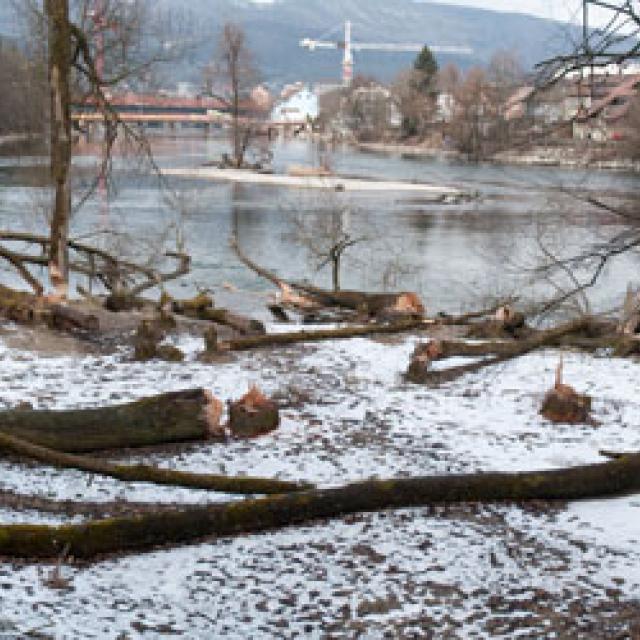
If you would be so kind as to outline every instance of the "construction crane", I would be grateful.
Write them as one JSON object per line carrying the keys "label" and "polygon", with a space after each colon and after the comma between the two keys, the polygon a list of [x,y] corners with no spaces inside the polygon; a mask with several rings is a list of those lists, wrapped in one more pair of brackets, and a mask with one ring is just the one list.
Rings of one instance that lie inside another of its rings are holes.
{"label": "construction crane", "polygon": [[[342,76],[344,86],[348,86],[352,83],[354,62],[353,51],[413,52],[420,52],[425,45],[410,43],[376,43],[352,42],[352,21],[346,20],[344,27],[344,41],[334,41],[306,38],[300,40],[300,46],[311,51],[318,49],[343,49]],[[429,45],[430,50],[437,53],[453,53],[465,55],[469,55],[474,52],[469,47],[463,46]]]}

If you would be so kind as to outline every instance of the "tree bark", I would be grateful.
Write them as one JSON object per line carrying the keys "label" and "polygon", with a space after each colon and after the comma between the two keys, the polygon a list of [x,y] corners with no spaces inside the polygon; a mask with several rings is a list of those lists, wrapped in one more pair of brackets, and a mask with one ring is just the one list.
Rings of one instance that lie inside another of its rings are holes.
{"label": "tree bark", "polygon": [[200,440],[208,437],[210,428],[204,412],[210,401],[203,389],[193,389],[144,398],[127,404],[89,409],[55,410],[7,410],[0,412],[0,432],[59,451],[76,453]]}
{"label": "tree bark", "polygon": [[268,346],[275,346],[317,341],[343,339],[381,334],[391,334],[414,330],[426,327],[430,323],[424,320],[409,319],[387,324],[380,324],[374,323],[363,326],[341,327],[343,328],[309,331],[299,331],[255,336],[232,340],[224,344],[223,348],[233,351],[239,351]]}
{"label": "tree bark", "polygon": [[70,174],[71,161],[70,72],[72,62],[71,43],[71,29],[69,21],[69,7],[68,0],[44,0],[49,30],[48,34],[50,103],[50,169],[55,191],[55,202],[50,225],[50,248],[49,263],[50,277],[53,285],[59,293],[66,296],[69,269],[68,260],[68,231],[71,208],[71,197]]}
{"label": "tree bark", "polygon": [[[307,295],[311,301],[321,306],[330,307],[340,307],[365,313],[372,317],[385,310],[394,307],[403,296],[407,295],[417,300],[416,295],[409,292],[375,293],[357,291],[339,290],[331,291],[313,286],[309,284],[283,280],[274,273],[252,261],[242,250],[234,237],[231,242],[231,246],[243,264],[265,279],[282,289],[284,285],[303,293]],[[336,283],[334,279],[334,288]],[[337,283],[339,288],[339,279]]]}
{"label": "tree bark", "polygon": [[277,494],[293,492],[311,488],[312,485],[253,477],[232,477],[210,474],[197,474],[170,469],[159,468],[146,465],[130,465],[114,464],[100,460],[56,451],[0,432],[0,451],[34,460],[59,468],[71,468],[130,482],[147,482],[160,485],[176,486],[227,493],[251,495],[256,494]]}
{"label": "tree bark", "polygon": [[437,384],[454,381],[463,375],[477,372],[484,368],[502,363],[523,355],[540,348],[554,346],[564,337],[573,333],[579,333],[590,326],[591,318],[584,317],[548,330],[542,331],[527,340],[503,343],[504,346],[497,346],[501,343],[491,343],[490,348],[483,345],[470,346],[463,355],[485,355],[491,353],[498,354],[484,360],[450,368],[426,371],[422,374],[420,382],[427,384]]}
{"label": "tree bark", "polygon": [[91,559],[105,554],[148,550],[160,545],[192,542],[206,536],[230,536],[264,531],[357,513],[397,508],[417,507],[443,503],[589,499],[626,494],[640,490],[640,453],[608,462],[557,470],[522,473],[483,473],[453,476],[430,476],[407,479],[374,480],[328,489],[320,489],[218,505],[188,507],[176,512],[142,514],[132,517],[121,517],[60,526],[32,525],[0,525],[0,555],[8,557],[33,558],[55,558],[66,550],[69,555],[79,559]]}

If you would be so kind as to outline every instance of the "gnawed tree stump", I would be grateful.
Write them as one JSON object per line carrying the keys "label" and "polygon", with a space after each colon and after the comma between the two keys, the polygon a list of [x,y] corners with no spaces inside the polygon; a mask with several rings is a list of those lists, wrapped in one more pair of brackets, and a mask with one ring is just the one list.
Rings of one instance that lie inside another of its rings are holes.
{"label": "gnawed tree stump", "polygon": [[158,359],[173,362],[180,362],[184,360],[184,353],[176,346],[160,343],[165,339],[166,335],[167,316],[160,315],[156,318],[142,320],[138,327],[134,340],[134,360],[143,362],[154,359]]}
{"label": "gnawed tree stump", "polygon": [[425,357],[414,357],[411,361],[404,375],[404,379],[415,384],[423,384],[428,382],[432,359]]}
{"label": "gnawed tree stump", "polygon": [[576,424],[592,422],[590,417],[591,405],[591,398],[587,395],[577,393],[571,386],[567,385],[562,382],[563,359],[561,358],[556,370],[556,378],[554,386],[545,396],[540,413],[545,418],[555,423]]}
{"label": "gnawed tree stump", "polygon": [[444,357],[443,346],[441,340],[431,340],[426,343],[421,343],[416,346],[412,354],[410,363],[408,368],[404,375],[405,380],[418,384],[422,384],[428,381],[432,361],[440,359]]}
{"label": "gnawed tree stump", "polygon": [[119,405],[88,409],[54,410],[6,410],[0,412],[0,431],[55,450],[76,453],[112,449],[139,447],[171,443],[203,440],[209,438],[211,428],[208,413],[210,398],[203,388],[162,394]]}
{"label": "gnawed tree stump", "polygon": [[268,433],[276,429],[280,424],[279,411],[277,404],[265,396],[255,385],[239,400],[230,404],[229,409],[229,428],[233,436],[241,438],[248,438],[257,437]]}
{"label": "gnawed tree stump", "polygon": [[445,354],[442,340],[431,340],[426,343],[419,343],[414,349],[412,355],[412,359],[420,357],[425,357],[433,361],[445,357]]}

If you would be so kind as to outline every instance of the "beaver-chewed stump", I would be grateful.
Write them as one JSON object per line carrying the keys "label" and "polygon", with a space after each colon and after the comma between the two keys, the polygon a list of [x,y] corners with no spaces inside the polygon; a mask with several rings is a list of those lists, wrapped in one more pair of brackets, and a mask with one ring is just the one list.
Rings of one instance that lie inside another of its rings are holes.
{"label": "beaver-chewed stump", "polygon": [[410,363],[408,368],[404,375],[404,380],[417,384],[422,384],[426,383],[429,377],[432,361],[440,359],[445,356],[442,342],[438,340],[431,340],[426,343],[419,343],[415,348],[412,354]]}
{"label": "beaver-chewed stump", "polygon": [[560,392],[554,388],[547,393],[544,399],[540,413],[547,419],[555,423],[577,424],[590,422],[591,398],[587,395],[574,393],[572,394],[567,394]]}
{"label": "beaver-chewed stump", "polygon": [[445,352],[443,342],[440,340],[433,339],[426,343],[421,343],[417,344],[413,351],[412,358],[413,359],[421,357],[431,360],[438,360],[445,357]]}
{"label": "beaver-chewed stump", "polygon": [[241,399],[229,405],[229,428],[233,436],[240,438],[248,438],[257,437],[268,433],[276,429],[280,422],[278,404],[267,398],[257,387],[253,387]]}
{"label": "beaver-chewed stump", "polygon": [[563,363],[561,358],[556,371],[556,381],[554,387],[548,391],[544,398],[540,414],[551,422],[569,424],[591,423],[592,421],[590,414],[591,410],[591,398],[585,394],[579,394],[570,386],[562,383],[562,371]]}
{"label": "beaver-chewed stump", "polygon": [[154,359],[158,359],[173,362],[180,362],[184,360],[184,354],[180,349],[172,345],[164,344],[160,344],[166,336],[166,319],[160,315],[155,318],[142,320],[137,330],[134,340],[134,360],[139,361],[146,361]]}

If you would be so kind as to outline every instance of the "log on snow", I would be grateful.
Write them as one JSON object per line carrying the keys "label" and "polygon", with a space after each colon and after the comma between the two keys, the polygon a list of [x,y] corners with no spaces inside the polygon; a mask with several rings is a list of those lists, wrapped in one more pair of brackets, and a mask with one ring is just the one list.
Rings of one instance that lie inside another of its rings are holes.
{"label": "log on snow", "polygon": [[206,415],[206,409],[210,402],[209,397],[202,388],[162,394],[119,405],[87,409],[55,410],[28,410],[16,409],[0,411],[0,431],[55,450],[77,453],[100,450],[147,446],[161,444],[199,440],[209,437],[209,425]]}
{"label": "log on snow", "polygon": [[224,347],[232,351],[238,351],[269,346],[276,346],[307,342],[353,338],[381,334],[393,334],[431,326],[431,322],[420,319],[408,319],[387,324],[377,323],[361,326],[355,326],[309,331],[301,331],[287,332],[242,338],[224,343]]}
{"label": "log on snow", "polygon": [[231,477],[213,474],[199,474],[138,464],[134,465],[115,464],[93,458],[56,451],[0,432],[0,451],[26,458],[59,468],[71,468],[129,482],[146,482],[161,485],[176,486],[220,492],[246,495],[259,494],[278,494],[298,491],[312,487],[307,484],[253,477]]}
{"label": "log on snow", "polygon": [[[581,332],[588,328],[590,321],[586,316],[551,329],[539,332],[531,338],[520,341],[499,343],[493,341],[491,348],[496,350],[497,354],[483,360],[445,369],[441,369],[425,372],[420,382],[430,384],[438,384],[453,381],[464,375],[477,372],[487,367],[503,363],[520,356],[525,355],[539,348],[556,346],[559,340],[568,335]],[[469,345],[469,350],[463,355],[484,355],[490,352],[485,345],[479,345],[473,346]],[[443,349],[447,349],[447,343],[443,341]],[[477,353],[473,352],[477,346]]]}
{"label": "log on snow", "polygon": [[352,514],[396,508],[418,507],[443,503],[589,499],[626,494],[640,490],[640,453],[608,462],[564,469],[518,473],[482,473],[453,476],[431,476],[406,479],[374,480],[328,489],[319,489],[218,505],[186,507],[176,512],[143,514],[57,526],[35,525],[0,525],[0,556],[32,558],[55,558],[65,551],[74,558],[91,559],[105,554],[148,550],[160,545],[186,543],[208,536],[229,536],[252,533]]}

